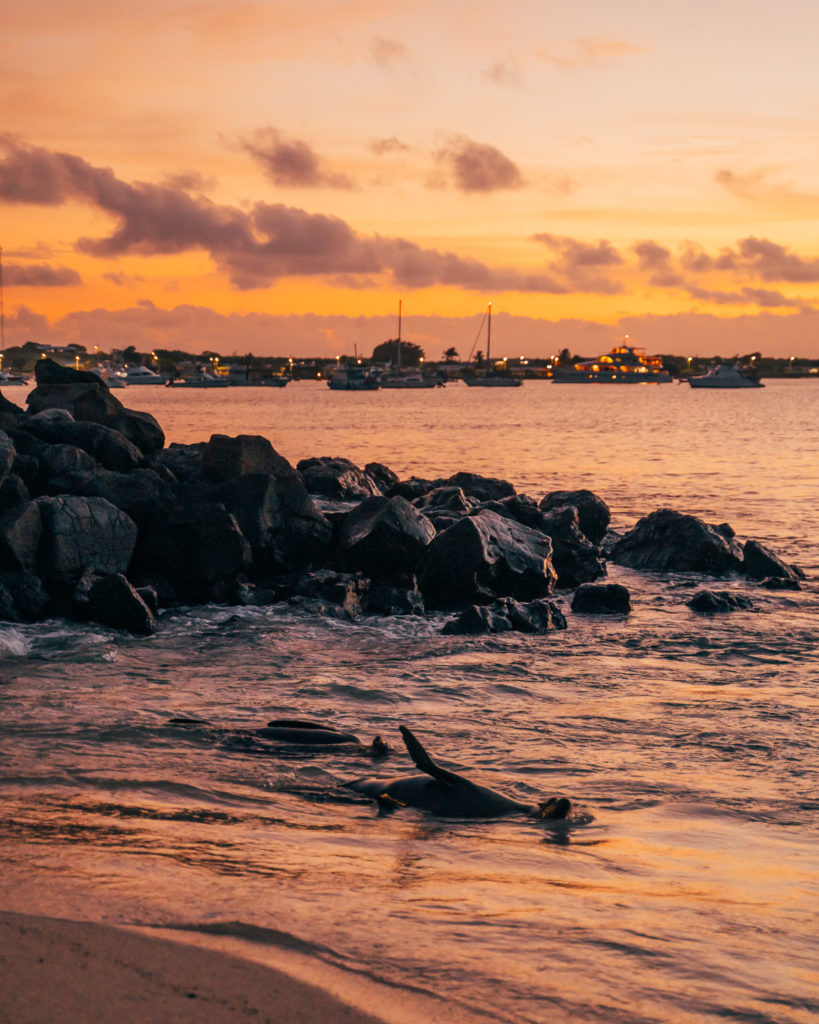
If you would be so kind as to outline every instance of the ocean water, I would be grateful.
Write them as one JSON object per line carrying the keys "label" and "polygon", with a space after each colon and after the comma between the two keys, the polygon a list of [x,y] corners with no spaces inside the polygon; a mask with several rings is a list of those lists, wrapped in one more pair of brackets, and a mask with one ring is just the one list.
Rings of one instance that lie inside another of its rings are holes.
{"label": "ocean water", "polygon": [[[453,637],[440,634],[447,615],[335,621],[289,609],[201,607],[163,614],[157,634],[147,639],[57,621],[29,626],[0,625],[0,906],[11,910],[238,937],[262,949],[294,945],[331,964],[387,981],[401,991],[427,991],[494,1020],[513,1022],[806,1022],[819,1020],[819,827],[819,478],[819,383],[771,380],[763,391],[706,393],[675,384],[614,388],[528,382],[520,389],[482,392],[459,385],[423,392],[334,393],[318,382],[216,392],[141,388],[118,394],[126,405],[155,413],[171,442],[203,441],[213,433],[262,433],[291,461],[318,454],[384,462],[403,477],[448,475],[462,469],[502,477],[536,499],[553,489],[589,487],[607,501],[619,530],[662,505],[695,514],[767,544],[809,574],[800,592],[766,592],[743,580],[643,574],[611,566],[608,578],[630,587],[634,611],[626,618],[573,617],[562,593],[569,628],[545,636]],[[565,793],[576,807],[567,823],[441,819],[406,810],[386,815],[342,786],[352,778],[414,773],[397,731],[402,722],[412,728],[439,761],[524,800]],[[378,732],[393,745],[391,757],[375,766],[353,749],[313,750],[244,740],[235,733],[283,716],[323,718],[368,740]],[[754,609],[708,618],[693,614],[684,601],[708,583],[749,593]],[[180,714],[204,719],[221,728],[180,729],[169,722]]]}

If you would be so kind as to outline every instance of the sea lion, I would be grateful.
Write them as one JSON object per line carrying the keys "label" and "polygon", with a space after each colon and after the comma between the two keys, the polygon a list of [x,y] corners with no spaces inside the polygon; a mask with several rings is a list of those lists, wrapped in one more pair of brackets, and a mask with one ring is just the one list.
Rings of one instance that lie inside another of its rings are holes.
{"label": "sea lion", "polygon": [[276,719],[269,721],[265,727],[251,730],[240,730],[217,727],[204,720],[193,718],[180,717],[171,719],[169,724],[184,727],[203,727],[217,730],[226,739],[246,742],[254,737],[297,745],[326,746],[348,744],[357,746],[364,754],[375,759],[384,758],[389,752],[389,746],[383,740],[380,735],[376,735],[370,744],[365,744],[354,734],[337,730],[331,726],[314,721],[298,719]]}
{"label": "sea lion", "polygon": [[384,811],[405,807],[413,807],[441,816],[470,817],[495,817],[512,814],[522,814],[540,819],[558,820],[566,818],[571,810],[571,802],[565,797],[553,797],[546,801],[537,803],[526,803],[508,797],[490,788],[474,783],[459,775],[436,764],[417,738],[404,726],[400,726],[400,731],[412,760],[424,774],[387,780],[369,779],[356,780],[345,784],[348,788],[372,797]]}

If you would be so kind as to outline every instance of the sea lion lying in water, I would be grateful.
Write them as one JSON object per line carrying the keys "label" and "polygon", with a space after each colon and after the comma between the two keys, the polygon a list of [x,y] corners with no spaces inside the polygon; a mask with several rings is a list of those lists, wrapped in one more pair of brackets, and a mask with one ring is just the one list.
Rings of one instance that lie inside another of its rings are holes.
{"label": "sea lion lying in water", "polygon": [[565,819],[571,811],[571,802],[565,797],[553,797],[543,803],[525,803],[505,796],[490,788],[474,783],[459,775],[436,764],[419,741],[407,727],[399,726],[408,751],[416,766],[426,774],[387,780],[363,779],[344,784],[349,788],[371,797],[385,810],[392,810],[402,807],[418,808],[441,816],[469,817],[494,817],[512,814],[522,814],[540,819],[557,820]]}
{"label": "sea lion lying in water", "polygon": [[[219,729],[228,738],[233,737],[246,739],[254,737],[297,745],[326,746],[347,744],[355,745],[364,753],[374,759],[384,758],[389,752],[389,747],[378,734],[370,744],[365,744],[354,734],[337,730],[331,726],[313,721],[297,719],[275,719],[268,722],[265,727],[251,730],[237,730]],[[208,721],[191,718],[175,718],[170,721],[171,725],[214,728]]]}

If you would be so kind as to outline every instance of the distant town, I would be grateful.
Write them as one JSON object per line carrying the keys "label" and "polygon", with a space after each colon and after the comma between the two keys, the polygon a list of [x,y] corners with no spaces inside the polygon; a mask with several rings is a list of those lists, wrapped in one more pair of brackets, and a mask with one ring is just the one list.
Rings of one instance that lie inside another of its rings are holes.
{"label": "distant town", "polygon": [[[377,346],[368,357],[357,353],[297,359],[284,356],[226,355],[209,349],[197,354],[179,350],[157,349],[145,352],[130,346],[105,352],[95,346],[92,350],[80,344],[56,346],[30,341],[20,346],[9,347],[0,353],[0,371],[9,374],[32,374],[37,360],[46,357],[76,369],[118,372],[134,366],[144,366],[171,380],[202,372],[237,383],[259,382],[280,376],[295,380],[328,380],[337,369],[352,366],[416,369],[445,381],[467,377],[487,370],[525,379],[551,379],[560,368],[597,358],[572,353],[565,349],[547,358],[528,358],[524,356],[493,358],[490,366],[481,350],[465,360],[455,348],[448,349],[439,361],[428,360],[421,346],[403,340],[391,339]],[[768,357],[759,352],[689,356],[660,355],[664,369],[674,377],[682,379],[703,373],[716,363],[739,364],[752,368],[759,377],[819,377],[819,359]]]}

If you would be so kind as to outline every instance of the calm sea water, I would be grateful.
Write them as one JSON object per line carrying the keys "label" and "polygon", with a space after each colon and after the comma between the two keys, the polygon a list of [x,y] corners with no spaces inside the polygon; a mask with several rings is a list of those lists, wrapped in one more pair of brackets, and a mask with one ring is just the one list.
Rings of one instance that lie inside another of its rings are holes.
{"label": "calm sea water", "polygon": [[[610,578],[630,586],[635,611],[625,620],[568,616],[568,630],[544,636],[443,637],[443,616],[329,621],[279,607],[243,609],[207,606],[165,616],[149,640],[61,622],[0,628],[0,906],[56,916],[215,931],[275,945],[287,932],[322,959],[387,980],[400,987],[428,991],[509,1022],[805,1022],[819,1020],[816,913],[819,902],[819,734],[817,730],[819,619],[819,384],[773,381],[762,391],[704,393],[677,384],[614,388],[527,383],[519,390],[481,393],[458,385],[425,392],[332,393],[321,383],[209,392],[140,388],[119,394],[127,405],[155,413],[170,441],[199,442],[215,432],[264,434],[291,461],[318,454],[384,462],[401,475],[439,476],[466,469],[508,479],[536,499],[552,489],[590,487],[607,500],[619,529],[663,505],[733,525],[740,537],[761,539],[811,576],[800,593],[765,592],[733,579],[718,584],[751,592],[755,609],[704,620],[684,604],[703,581],[692,576],[645,576],[611,566]],[[383,817],[340,785],[375,770],[356,753],[237,747],[215,733],[179,731],[167,720],[185,714],[244,729],[283,715],[322,717],[369,739],[379,731],[396,750],[375,772],[387,776],[411,770],[396,728],[406,722],[439,759],[521,799],[564,793],[577,805],[572,822],[437,820],[409,811]]]}

